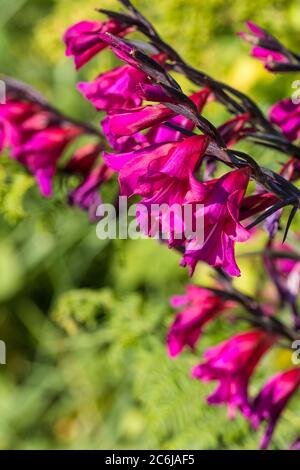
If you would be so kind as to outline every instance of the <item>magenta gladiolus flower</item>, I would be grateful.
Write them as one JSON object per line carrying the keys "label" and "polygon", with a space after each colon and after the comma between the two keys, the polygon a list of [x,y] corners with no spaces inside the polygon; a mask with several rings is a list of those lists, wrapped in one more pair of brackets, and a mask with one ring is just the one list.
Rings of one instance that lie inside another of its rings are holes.
{"label": "magenta gladiolus flower", "polygon": [[56,165],[66,146],[83,131],[81,129],[74,127],[49,127],[49,128],[33,134],[33,136],[23,144],[17,146],[13,149],[12,156],[28,168],[28,170],[32,172],[36,179],[40,188],[41,193],[46,197],[52,196],[52,179],[56,170]]}
{"label": "magenta gladiolus flower", "polygon": [[268,425],[265,433],[261,442],[261,448],[266,449],[269,444],[277,422],[282,412],[291,398],[297,390],[300,384],[300,368],[295,368],[278,374],[271,379],[263,388],[253,403],[253,410],[250,418],[253,426],[256,430],[262,421],[267,421]]}
{"label": "magenta gladiolus flower", "polygon": [[208,404],[228,404],[230,416],[234,416],[235,411],[238,407],[244,414],[248,415],[250,411],[250,405],[248,397],[248,383],[257,365],[262,357],[275,341],[275,337],[271,336],[267,333],[260,330],[254,330],[239,334],[220,344],[208,350],[204,355],[206,362],[196,366],[192,372],[193,377],[205,382],[216,381],[220,382],[218,387],[208,398]]}
{"label": "magenta gladiolus flower", "polygon": [[138,88],[138,92],[141,97],[144,101],[151,101],[161,103],[171,103],[175,104],[176,100],[169,94],[159,85],[155,85],[151,83],[140,83],[139,87]]}
{"label": "magenta gladiolus flower", "polygon": [[282,131],[288,139],[288,140],[293,141],[297,139],[300,135],[300,104],[295,104],[289,99],[284,99],[273,106],[270,111],[269,116],[271,122],[279,126]]}
{"label": "magenta gladiolus flower", "polygon": [[239,220],[241,221],[262,212],[272,206],[278,202],[278,198],[271,193],[263,192],[265,193],[259,193],[248,196],[243,199],[242,204],[240,209],[240,213]]}
{"label": "magenta gladiolus flower", "polygon": [[300,450],[300,437],[296,439],[290,447],[289,449],[292,450]]}
{"label": "magenta gladiolus flower", "polygon": [[[181,132],[168,126],[168,124],[178,126],[182,129],[192,132],[195,127],[195,123],[181,115],[173,117],[175,113],[161,105],[157,106],[149,106],[129,111],[121,115],[117,112],[116,114],[112,113],[105,118],[102,122],[102,129],[109,143],[113,149],[119,152],[127,152],[155,144],[183,141],[187,137]],[[191,99],[197,107],[198,111],[201,112],[210,95],[210,90],[206,88],[191,96]],[[137,131],[151,126],[151,128],[145,135]],[[127,121],[127,127],[123,126],[125,118]],[[117,122],[117,127],[115,127],[115,118]],[[160,123],[166,119],[166,123]]]}
{"label": "magenta gladiolus flower", "polygon": [[107,33],[100,33],[99,36],[102,41],[108,46],[119,59],[134,67],[139,68],[137,61],[131,56],[135,48],[131,44],[110,33],[106,32]]}
{"label": "magenta gladiolus flower", "polygon": [[110,129],[110,133],[117,137],[132,135],[142,130],[156,125],[167,120],[175,115],[175,113],[161,104],[153,106],[150,105],[143,107],[121,112],[117,111],[108,112],[106,119],[107,125]]}
{"label": "magenta gladiolus flower", "polygon": [[242,134],[247,132],[246,125],[250,117],[249,113],[244,113],[233,118],[229,120],[219,127],[218,129],[228,147],[232,146],[240,140],[244,135]]}
{"label": "magenta gladiolus flower", "polygon": [[129,33],[133,29],[121,24],[113,19],[111,19],[105,22],[91,21],[83,21],[76,24],[71,27],[65,32],[64,39],[66,46],[66,55],[74,57],[75,64],[77,69],[81,68],[84,65],[98,53],[107,47],[107,44],[101,38],[99,34],[110,33],[121,37]]}
{"label": "magenta gladiolus flower", "polygon": [[166,123],[154,126],[147,132],[145,136],[147,141],[150,145],[163,143],[170,142],[178,142],[183,140],[187,137],[180,131],[176,130],[176,128],[169,127],[168,124],[173,125],[178,127],[184,130],[192,131],[195,127],[194,123],[183,116],[177,116],[173,118],[166,121]]}
{"label": "magenta gladiolus flower", "polygon": [[144,73],[131,66],[124,66],[116,68],[111,71],[102,74],[97,77],[95,81],[88,83],[80,83],[78,87],[85,97],[94,105],[97,110],[127,109],[139,107],[142,103],[142,99],[137,92],[137,88],[139,84],[148,80]]}
{"label": "magenta gladiolus flower", "polygon": [[122,194],[128,196],[139,195],[151,199],[152,203],[158,202],[172,204],[179,203],[183,203],[186,194],[190,187],[190,179],[197,164],[200,162],[208,144],[208,137],[198,135],[187,138],[183,141],[178,143],[168,143],[146,147],[140,150],[121,154],[104,154],[104,159],[109,167],[118,172]]}
{"label": "magenta gladiolus flower", "polygon": [[98,144],[87,144],[77,150],[69,161],[64,168],[65,171],[72,173],[84,174],[85,175],[89,173],[94,166],[99,157],[100,152],[104,149]]}
{"label": "magenta gladiolus flower", "polygon": [[0,152],[2,152],[5,146],[5,134],[4,125],[0,120]]}
{"label": "magenta gladiolus flower", "polygon": [[278,52],[267,49],[262,47],[257,46],[253,48],[251,53],[253,57],[259,60],[264,64],[266,69],[270,71],[272,71],[275,63],[288,63],[288,61],[284,55]]}
{"label": "magenta gladiolus flower", "polygon": [[83,182],[79,187],[72,191],[69,197],[69,203],[73,206],[77,206],[83,210],[89,212],[90,220],[93,222],[97,220],[96,212],[97,208],[102,202],[99,191],[103,183],[107,181],[111,176],[113,172],[109,169],[107,167],[105,164],[101,163],[88,174]]}
{"label": "magenta gladiolus flower", "polygon": [[171,300],[171,304],[174,308],[183,307],[182,311],[176,315],[176,318],[169,330],[167,341],[169,355],[173,358],[177,356],[187,346],[193,350],[201,334],[203,327],[232,304],[228,302],[223,301],[220,297],[215,295],[212,291],[192,285],[188,285],[186,291],[186,295],[173,297]]}
{"label": "magenta gladiolus flower", "polygon": [[[168,126],[168,124],[174,125],[184,130],[192,132],[195,127],[195,123],[183,116],[178,115],[164,123],[157,126],[151,128],[146,135],[147,141],[151,144],[155,144],[167,142],[174,142],[184,140],[185,137],[182,132]],[[201,113],[203,109],[209,98],[211,92],[208,88],[204,88],[190,97],[196,106],[199,113]]]}
{"label": "magenta gladiolus flower", "polygon": [[[30,122],[30,118],[31,118],[41,109],[36,105],[31,103],[19,101],[10,101],[0,106],[0,121],[2,129],[2,146],[13,146],[19,144],[23,139],[23,125],[26,121]],[[30,132],[27,124],[27,130],[25,127],[24,131]]]}
{"label": "magenta gladiolus flower", "polygon": [[248,185],[250,173],[248,168],[233,171],[224,175],[220,178],[203,183],[194,184],[191,191],[187,196],[187,203],[193,203],[202,204],[202,208],[197,210],[194,214],[195,218],[203,218],[204,224],[204,242],[202,246],[195,246],[195,241],[192,240],[186,244],[186,250],[183,258],[182,265],[184,266],[188,265],[192,274],[198,261],[200,260],[205,261],[212,266],[221,267],[232,276],[239,276],[240,272],[234,257],[234,246],[236,242],[244,242],[250,237],[250,233],[240,224],[239,219],[240,208]]}

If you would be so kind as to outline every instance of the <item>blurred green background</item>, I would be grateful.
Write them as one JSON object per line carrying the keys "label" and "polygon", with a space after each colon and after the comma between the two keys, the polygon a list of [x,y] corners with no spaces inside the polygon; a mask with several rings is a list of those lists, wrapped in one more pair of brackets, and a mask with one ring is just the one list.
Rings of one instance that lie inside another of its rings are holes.
{"label": "blurred green background", "polygon": [[[0,337],[7,345],[7,366],[0,366],[0,449],[88,448],[101,449],[151,448],[156,449],[244,449],[257,448],[259,437],[239,415],[233,423],[228,421],[225,408],[208,408],[204,398],[212,388],[190,380],[190,370],[206,347],[227,338],[240,327],[233,322],[217,321],[210,325],[195,354],[186,351],[176,362],[168,359],[165,346],[166,331],[174,315],[168,303],[171,294],[182,293],[188,280],[187,272],[179,267],[178,255],[150,240],[101,242],[96,238],[95,227],[90,225],[85,214],[66,206],[67,183],[58,180],[54,197],[51,201],[41,199],[31,177],[3,154],[0,169]],[[248,93],[259,102],[265,111],[274,101],[291,94],[292,75],[280,77],[268,74],[259,63],[249,57],[249,48],[235,36],[247,18],[256,21],[299,52],[300,10],[298,0],[260,0],[244,2],[237,0],[142,0],[135,3],[155,24],[164,37],[193,64]],[[89,104],[85,102],[75,88],[78,80],[91,79],[115,63],[109,52],[102,54],[79,73],[75,72],[71,60],[65,58],[61,36],[68,26],[77,20],[97,18],[95,7],[117,8],[117,1],[109,0],[0,0],[0,71],[30,83],[46,95],[50,101],[70,115],[98,123],[100,119]],[[239,256],[243,274],[236,284],[245,291],[272,301],[275,293],[269,285],[264,286],[263,270],[258,261]],[[275,432],[274,448],[285,448],[300,432],[300,405],[295,399]],[[273,351],[263,362],[256,375],[253,392],[273,370],[290,366],[290,355],[282,351]],[[275,166],[285,157],[256,147],[251,153],[266,165]],[[202,264],[195,274],[195,282],[210,283],[212,273]],[[240,248],[240,254],[263,246],[265,235],[259,235],[250,246]],[[222,121],[224,114],[216,106],[209,116],[217,123]],[[192,91],[194,86],[181,81],[187,91]]]}

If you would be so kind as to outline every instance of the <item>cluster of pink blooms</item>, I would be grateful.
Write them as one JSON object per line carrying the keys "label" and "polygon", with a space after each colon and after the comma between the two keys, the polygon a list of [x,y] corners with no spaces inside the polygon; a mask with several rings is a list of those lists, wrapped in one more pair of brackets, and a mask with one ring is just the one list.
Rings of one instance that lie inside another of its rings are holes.
{"label": "cluster of pink blooms", "polygon": [[[254,177],[252,165],[241,165],[215,178],[214,173],[219,157],[214,155],[215,143],[209,133],[199,134],[195,120],[180,111],[176,98],[153,80],[140,65],[134,54],[136,50],[124,37],[135,31],[135,27],[111,17],[106,22],[83,21],[70,27],[65,34],[66,54],[72,57],[78,70],[104,49],[109,48],[124,64],[100,75],[92,82],[79,83],[78,89],[99,112],[106,112],[101,124],[108,146],[104,147],[102,139],[80,147],[66,163],[63,157],[64,149],[89,130],[85,126],[66,118],[52,108],[33,100],[9,94],[6,104],[0,107],[0,149],[9,148],[11,155],[28,169],[35,177],[42,194],[47,197],[52,196],[54,175],[58,172],[79,175],[82,181],[68,195],[69,203],[89,212],[91,220],[96,220],[96,208],[101,202],[99,189],[114,173],[118,173],[121,195],[129,198],[137,196],[142,204],[151,211],[153,205],[191,207],[193,226],[199,220],[203,220],[204,238],[201,246],[196,245],[195,234],[189,237],[182,229],[183,221],[172,217],[168,223],[168,245],[182,253],[181,266],[188,266],[191,275],[199,261],[206,262],[227,278],[241,275],[235,257],[235,244],[249,240],[252,234],[245,221],[251,222],[253,217],[278,203],[277,196],[258,185],[252,194],[246,194],[250,179]],[[239,409],[256,430],[262,422],[268,423],[261,445],[263,449],[269,445],[274,428],[283,410],[300,385],[300,368],[296,367],[273,376],[254,399],[249,395],[248,385],[263,356],[281,340],[278,333],[259,327],[234,336],[204,353],[205,361],[193,369],[192,376],[205,382],[218,381],[218,387],[208,398],[209,404],[228,404],[231,417]],[[170,328],[167,339],[169,354],[173,359],[187,347],[194,350],[204,329],[209,322],[237,306],[239,300],[217,294],[216,290],[189,285],[184,296],[172,297],[172,307],[181,309]],[[291,56],[273,37],[253,23],[247,22],[250,33],[241,33],[242,37],[254,45],[252,55],[262,61],[269,71],[278,71],[294,67],[298,57]],[[296,300],[300,287],[300,262],[290,259],[279,259],[273,262],[266,256],[265,268],[277,288],[281,301],[289,304],[296,315],[295,327],[300,327],[296,311]],[[270,121],[292,142],[300,136],[300,106],[287,99],[275,104],[270,112]],[[250,112],[242,112],[227,121],[216,129],[227,149],[255,130]],[[200,116],[207,105],[216,99],[216,91],[204,86],[189,96],[189,102]],[[300,175],[299,161],[294,156],[282,167],[281,176],[287,182],[296,180]],[[168,69],[168,54],[154,50],[150,62],[157,64],[157,70]],[[280,210],[266,220],[272,241],[279,224]],[[137,214],[138,225],[150,236],[155,235],[146,228],[145,215]],[[157,213],[157,224],[161,229],[163,214]],[[175,237],[178,231],[186,235],[181,238]],[[300,446],[297,440],[291,448]],[[286,251],[293,250],[286,244]]]}

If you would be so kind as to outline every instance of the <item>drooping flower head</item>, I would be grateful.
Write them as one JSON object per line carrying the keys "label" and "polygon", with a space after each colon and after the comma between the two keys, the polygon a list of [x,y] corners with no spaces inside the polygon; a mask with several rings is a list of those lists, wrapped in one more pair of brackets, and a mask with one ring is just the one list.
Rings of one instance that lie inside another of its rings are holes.
{"label": "drooping flower head", "polygon": [[264,211],[278,202],[278,198],[271,193],[265,192],[258,192],[255,194],[253,194],[244,198],[240,210],[240,221],[247,219],[259,213]]}
{"label": "drooping flower head", "polygon": [[[148,139],[149,143],[168,142],[167,127],[162,125],[165,121],[170,124],[174,124],[188,131],[192,131],[196,125],[192,121],[182,116],[179,116],[165,105],[161,103],[156,105],[147,105],[142,107],[126,110],[113,110],[109,112],[105,120],[106,124],[106,128],[109,128],[110,134],[117,138],[123,136],[129,136],[146,129],[151,128],[148,134]],[[201,112],[211,92],[205,88],[195,93],[188,98],[196,105],[198,112]],[[181,138],[177,128],[177,139]],[[171,137],[174,141],[174,129]],[[164,129],[165,135],[162,137],[161,133]]]}
{"label": "drooping flower head", "polygon": [[2,131],[2,147],[8,146],[9,147],[17,145],[24,141],[25,133],[27,137],[31,129],[38,126],[40,131],[46,125],[45,120],[40,120],[38,124],[36,118],[34,124],[32,119],[41,113],[41,109],[37,104],[25,101],[9,100],[0,106],[0,120]]}
{"label": "drooping flower head", "polygon": [[245,33],[245,32],[238,33],[242,38],[253,45],[252,52],[252,56],[256,58],[264,63],[266,69],[270,71],[275,71],[278,64],[288,64],[289,60],[283,53],[281,49],[280,44],[275,38],[266,31],[250,21],[247,21],[246,24],[248,28],[249,32]]}
{"label": "drooping flower head", "polygon": [[218,128],[219,131],[225,142],[228,147],[231,147],[241,139],[243,138],[243,134],[247,132],[248,128],[246,127],[250,117],[249,113],[243,113],[245,114],[238,115],[231,119],[226,122]]}
{"label": "drooping flower head", "polygon": [[277,125],[281,130],[288,140],[293,141],[297,139],[300,135],[300,104],[294,104],[291,99],[285,99],[275,104],[270,110],[269,117],[272,123]]}
{"label": "drooping flower head", "polygon": [[139,132],[133,134],[128,136],[116,136],[111,132],[110,125],[108,117],[107,117],[101,122],[103,132],[110,146],[114,151],[127,153],[134,150],[138,150],[149,145],[149,144],[145,135]]}
{"label": "drooping flower head", "polygon": [[284,55],[278,52],[273,51],[262,47],[257,46],[252,48],[252,56],[257,59],[259,60],[264,64],[266,69],[270,71],[274,71],[276,64],[288,63],[288,61]]}
{"label": "drooping flower head", "polygon": [[101,163],[98,165],[87,174],[83,182],[75,189],[70,193],[69,197],[69,201],[70,205],[74,206],[78,206],[82,211],[88,211],[91,221],[94,222],[97,220],[97,208],[102,202],[102,200],[99,191],[103,183],[107,181],[112,175],[112,171],[103,163]]}
{"label": "drooping flower head", "polygon": [[202,363],[194,368],[192,374],[194,378],[207,382],[214,381],[219,381],[219,385],[215,391],[208,397],[208,404],[228,404],[230,415],[234,415],[235,410],[238,408],[248,416],[250,412],[250,404],[248,396],[248,383],[257,365],[262,357],[274,342],[276,338],[263,331],[257,330],[253,330],[245,333],[241,333],[218,345],[208,350],[204,355],[206,362]]}
{"label": "drooping flower head", "polygon": [[261,448],[265,450],[268,446],[272,437],[276,424],[281,414],[289,401],[299,387],[300,383],[300,368],[295,368],[278,374],[271,379],[263,388],[254,401],[252,406],[253,410],[251,414],[251,422],[255,429],[257,429],[262,421],[267,421],[267,427],[261,443]]}
{"label": "drooping flower head", "polygon": [[17,99],[9,96],[6,103],[0,106],[0,123],[2,131],[2,145],[9,148],[11,157],[17,160],[22,164],[35,176],[41,192],[46,197],[52,196],[52,180],[57,169],[57,164],[67,145],[84,132],[83,128],[77,126],[43,104],[37,101],[31,101],[27,99],[26,93],[24,93],[24,98]]}
{"label": "drooping flower head", "polygon": [[184,308],[181,312],[177,314],[175,320],[169,329],[167,341],[169,355],[173,358],[177,356],[187,346],[193,350],[201,334],[203,327],[226,309],[231,306],[234,302],[225,301],[211,291],[194,285],[189,285],[186,290],[186,294],[181,296],[176,296],[171,299],[171,305],[175,308]]}

